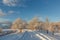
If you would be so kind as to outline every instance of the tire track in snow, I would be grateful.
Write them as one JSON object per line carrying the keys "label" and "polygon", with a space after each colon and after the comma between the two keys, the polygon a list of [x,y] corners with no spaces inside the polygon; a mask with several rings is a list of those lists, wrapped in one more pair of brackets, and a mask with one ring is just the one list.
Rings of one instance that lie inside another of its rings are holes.
{"label": "tire track in snow", "polygon": [[42,40],[47,40],[47,39],[40,35],[35,33],[34,31],[33,33]]}
{"label": "tire track in snow", "polygon": [[34,32],[38,34],[47,40],[53,40],[51,39],[47,36],[41,33],[37,32]]}
{"label": "tire track in snow", "polygon": [[48,39],[48,40],[52,40],[50,38],[45,35],[41,33],[39,34],[41,35]]}
{"label": "tire track in snow", "polygon": [[38,34],[36,34],[33,32],[25,32],[21,38],[18,40],[47,40]]}
{"label": "tire track in snow", "polygon": [[47,40],[38,34],[35,35],[37,36],[43,40]]}
{"label": "tire track in snow", "polygon": [[48,35],[48,36],[42,33],[39,32],[37,33],[43,36],[49,40],[57,40],[57,39],[52,37]]}
{"label": "tire track in snow", "polygon": [[41,36],[40,35],[35,33],[35,32],[31,32],[34,34],[35,34],[35,37],[36,35],[39,39],[43,40],[47,40]]}

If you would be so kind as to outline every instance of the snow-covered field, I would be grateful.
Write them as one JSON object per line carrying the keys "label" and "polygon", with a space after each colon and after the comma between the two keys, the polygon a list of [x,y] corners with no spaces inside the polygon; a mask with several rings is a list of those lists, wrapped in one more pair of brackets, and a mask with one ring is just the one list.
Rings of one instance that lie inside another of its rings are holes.
{"label": "snow-covered field", "polygon": [[36,31],[26,31],[22,33],[12,33],[7,35],[1,36],[0,35],[0,40],[59,40],[60,38],[60,36],[58,35],[53,35],[55,36],[51,35],[51,33],[48,34],[43,31],[44,32]]}

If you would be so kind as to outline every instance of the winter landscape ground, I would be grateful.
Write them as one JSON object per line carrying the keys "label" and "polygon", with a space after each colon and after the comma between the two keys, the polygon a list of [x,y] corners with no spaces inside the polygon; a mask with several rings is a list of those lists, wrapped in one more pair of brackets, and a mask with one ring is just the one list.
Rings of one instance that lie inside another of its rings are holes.
{"label": "winter landscape ground", "polygon": [[25,32],[19,33],[17,32],[9,34],[2,36],[0,36],[0,40],[60,40],[60,35],[59,34],[57,35],[53,35],[50,33],[47,34],[45,31],[26,31],[25,29]]}

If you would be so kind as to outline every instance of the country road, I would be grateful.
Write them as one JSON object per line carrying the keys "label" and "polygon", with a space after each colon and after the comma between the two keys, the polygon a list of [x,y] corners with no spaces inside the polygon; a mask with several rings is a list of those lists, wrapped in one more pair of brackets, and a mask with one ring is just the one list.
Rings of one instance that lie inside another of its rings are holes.
{"label": "country road", "polygon": [[29,32],[27,31],[23,33],[13,33],[8,35],[2,36],[0,36],[0,40],[54,40],[52,39],[51,39],[47,36],[41,33],[37,33],[32,31],[33,32]]}

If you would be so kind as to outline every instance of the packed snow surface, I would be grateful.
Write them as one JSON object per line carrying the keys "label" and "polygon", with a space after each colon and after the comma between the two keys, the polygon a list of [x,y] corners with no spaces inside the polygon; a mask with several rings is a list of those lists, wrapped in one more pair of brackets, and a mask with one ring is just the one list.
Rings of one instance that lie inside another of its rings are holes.
{"label": "packed snow surface", "polygon": [[40,40],[40,38],[39,38],[32,32],[25,32],[23,36],[22,36],[20,40]]}
{"label": "packed snow surface", "polygon": [[0,36],[0,40],[40,40],[45,38],[41,37],[43,38],[38,38],[40,37],[35,34],[37,33],[31,32],[27,32],[27,31],[23,33],[14,33],[2,36]]}
{"label": "packed snow surface", "polygon": [[55,35],[53,36],[52,37],[51,33],[47,34],[44,32],[32,31],[26,31],[22,33],[13,33],[2,36],[0,36],[0,40],[59,40],[60,38],[60,36]]}

